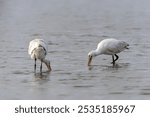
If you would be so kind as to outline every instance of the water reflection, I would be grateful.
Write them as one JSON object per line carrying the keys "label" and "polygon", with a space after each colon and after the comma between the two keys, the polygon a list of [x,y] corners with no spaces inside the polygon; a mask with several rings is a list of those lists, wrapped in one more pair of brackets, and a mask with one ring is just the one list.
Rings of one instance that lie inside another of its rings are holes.
{"label": "water reflection", "polygon": [[117,69],[122,67],[118,64],[112,64],[110,65],[94,65],[88,66],[88,69],[91,70],[96,67],[100,67],[110,69]]}
{"label": "water reflection", "polygon": [[[82,0],[70,1],[65,4],[67,0],[62,0],[58,2],[58,0],[48,0],[35,2],[35,0],[26,1],[12,0],[1,0],[0,9],[0,32],[1,36],[0,47],[0,65],[0,82],[1,80],[0,90],[1,94],[0,99],[69,99],[136,99],[149,99],[150,89],[149,81],[150,83],[150,70],[149,68],[150,64],[149,60],[150,56],[150,44],[149,35],[150,23],[150,16],[147,8],[148,8],[149,2],[146,4],[141,4],[139,0],[139,3],[135,0],[131,3],[131,0],[127,0],[122,3],[120,0],[113,0],[109,1],[103,0],[98,1],[98,0],[93,1],[89,0]],[[124,40],[130,43],[130,50],[121,54],[121,59],[113,66],[110,62],[112,61],[104,57],[101,61],[97,59],[93,64],[98,63],[97,65],[92,65],[88,67],[83,64],[87,58],[87,54],[91,48],[96,46],[95,44],[105,38],[111,38],[111,37]],[[34,74],[33,69],[33,62],[27,54],[27,48],[30,40],[35,38],[44,38],[48,43],[48,49],[49,47],[48,55],[52,62],[56,70],[51,72],[43,72],[42,74],[38,73]],[[80,8],[82,12],[78,12]]]}
{"label": "water reflection", "polygon": [[34,75],[34,79],[39,80],[45,80],[49,78],[50,72],[48,71],[40,73],[35,73]]}

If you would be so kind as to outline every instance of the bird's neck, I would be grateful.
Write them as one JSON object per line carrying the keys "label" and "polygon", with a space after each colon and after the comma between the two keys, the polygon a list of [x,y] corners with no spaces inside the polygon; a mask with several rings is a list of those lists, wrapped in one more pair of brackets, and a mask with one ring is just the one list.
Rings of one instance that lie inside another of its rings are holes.
{"label": "bird's neck", "polygon": [[97,56],[101,54],[101,50],[100,52],[97,48],[96,50],[93,50],[92,53],[94,56]]}
{"label": "bird's neck", "polygon": [[49,61],[50,60],[45,59],[41,59],[43,60],[41,61],[47,65]]}
{"label": "bird's neck", "polygon": [[43,59],[42,62],[45,63],[46,66],[48,66],[49,60],[45,59]]}

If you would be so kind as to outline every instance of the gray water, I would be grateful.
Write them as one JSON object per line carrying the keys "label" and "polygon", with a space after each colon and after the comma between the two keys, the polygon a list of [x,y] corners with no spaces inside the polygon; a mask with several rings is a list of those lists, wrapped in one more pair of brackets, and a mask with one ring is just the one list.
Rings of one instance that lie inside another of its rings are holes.
{"label": "gray water", "polygon": [[[0,0],[0,99],[150,99],[150,31],[150,13],[149,0]],[[93,59],[91,67],[87,67],[87,53],[91,50],[96,48],[98,42],[106,38],[115,38],[126,41],[130,44],[130,49],[119,54],[120,57],[117,63],[114,67],[110,64],[111,60],[111,56],[102,55]],[[44,72],[41,76],[39,71],[40,61],[38,64],[37,73],[34,75],[34,61],[30,59],[30,57],[27,52],[29,42],[35,38],[42,38],[47,41],[49,50],[47,56],[50,60],[53,71],[49,74],[46,67],[42,68]]]}

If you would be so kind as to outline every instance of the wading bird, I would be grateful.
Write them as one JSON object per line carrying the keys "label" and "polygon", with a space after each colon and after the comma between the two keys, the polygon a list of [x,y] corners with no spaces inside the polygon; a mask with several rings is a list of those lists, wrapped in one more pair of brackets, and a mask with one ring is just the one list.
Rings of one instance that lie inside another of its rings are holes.
{"label": "wading bird", "polygon": [[88,53],[88,58],[89,56],[88,61],[88,66],[92,65],[91,64],[92,58],[99,55],[103,54],[108,55],[112,55],[112,64],[114,65],[116,60],[118,60],[119,56],[117,54],[126,49],[128,49],[129,44],[123,41],[111,38],[107,39],[105,39],[100,42],[97,46],[97,49],[95,50],[93,50]]}
{"label": "wading bird", "polygon": [[41,62],[40,71],[42,74],[42,63],[46,63],[45,64],[50,72],[51,70],[50,61],[46,59],[45,58],[47,54],[47,49],[48,51],[47,46],[44,40],[42,39],[35,39],[31,41],[30,41],[28,50],[28,54],[32,57],[30,58],[35,60],[34,70],[36,73],[36,61],[38,58]]}

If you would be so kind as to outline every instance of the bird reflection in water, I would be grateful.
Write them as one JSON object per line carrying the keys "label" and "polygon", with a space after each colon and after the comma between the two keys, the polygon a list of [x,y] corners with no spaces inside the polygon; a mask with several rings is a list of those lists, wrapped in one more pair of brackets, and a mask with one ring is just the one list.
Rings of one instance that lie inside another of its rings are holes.
{"label": "bird reflection in water", "polygon": [[34,74],[34,78],[37,80],[45,80],[49,79],[50,72],[48,71],[47,71],[40,73],[36,73]]}
{"label": "bird reflection in water", "polygon": [[88,70],[92,70],[94,68],[98,67],[110,69],[118,69],[122,67],[123,66],[118,65],[120,64],[114,63],[116,64],[108,65],[92,65],[88,66]]}
{"label": "bird reflection in water", "polygon": [[103,70],[117,70],[121,68],[122,69],[127,69],[125,68],[129,67],[130,63],[114,63],[116,64],[108,65],[92,65],[88,66],[88,70],[99,69],[99,68]]}

